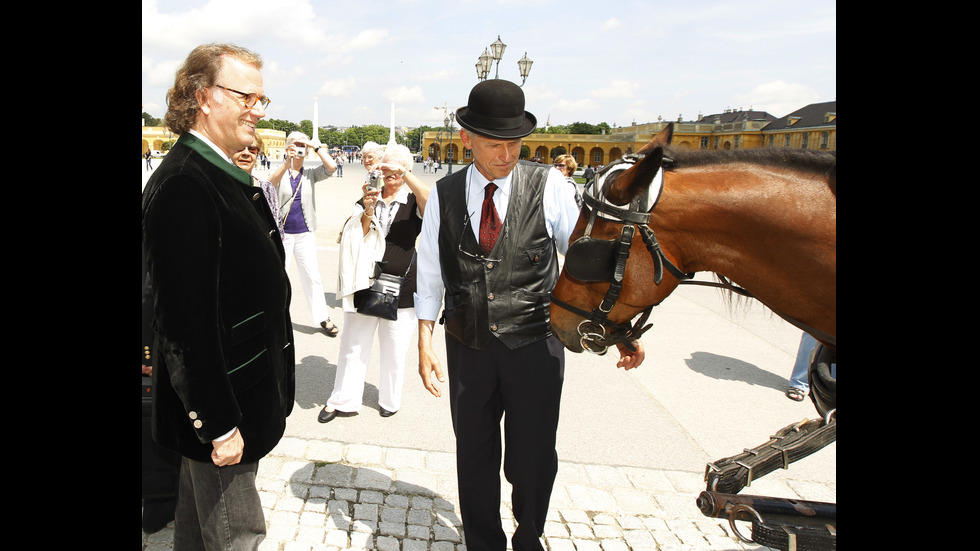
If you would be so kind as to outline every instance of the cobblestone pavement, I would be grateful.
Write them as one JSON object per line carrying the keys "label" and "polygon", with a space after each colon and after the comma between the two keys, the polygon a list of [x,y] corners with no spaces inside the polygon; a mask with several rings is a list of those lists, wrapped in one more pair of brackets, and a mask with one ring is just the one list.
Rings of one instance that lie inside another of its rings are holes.
{"label": "cobblestone pavement", "polygon": [[[328,551],[349,549],[387,551],[465,551],[457,504],[454,454],[287,438],[260,465],[258,483],[265,511],[268,533],[261,547],[263,551]],[[756,545],[742,543],[736,538],[726,520],[703,517],[694,501],[704,486],[701,473],[569,463],[561,463],[543,539],[549,551],[626,551],[767,549]],[[753,493],[829,501],[836,500],[836,487],[820,483],[780,478],[754,483]],[[143,534],[143,551],[172,550],[173,524],[156,534]],[[513,534],[514,524],[508,501],[500,508],[505,530]],[[509,486],[503,481],[502,495],[509,500]]]}

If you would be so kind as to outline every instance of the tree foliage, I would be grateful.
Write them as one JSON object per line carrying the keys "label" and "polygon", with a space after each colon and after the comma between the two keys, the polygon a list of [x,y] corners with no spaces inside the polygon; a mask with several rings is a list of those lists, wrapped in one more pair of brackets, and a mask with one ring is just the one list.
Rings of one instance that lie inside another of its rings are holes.
{"label": "tree foliage", "polygon": [[142,112],[142,116],[143,126],[153,127],[154,126],[162,126],[163,124],[161,119],[154,118],[145,112]]}
{"label": "tree foliage", "polygon": [[548,134],[595,134],[610,133],[611,128],[609,124],[603,122],[596,125],[583,122],[576,122],[566,125],[557,125],[544,128],[540,127],[535,130],[535,133]]}
{"label": "tree foliage", "polygon": [[289,133],[300,129],[299,125],[296,124],[289,121],[273,119],[260,119],[257,124],[258,129],[259,128],[271,129],[284,131],[288,135]]}
{"label": "tree foliage", "polygon": [[445,127],[438,127],[422,126],[411,130],[406,134],[404,144],[412,151],[420,151],[422,147],[422,138],[425,132],[443,129]]}
{"label": "tree foliage", "polygon": [[[370,140],[383,145],[389,141],[389,128],[381,125],[366,125],[364,126],[353,126],[342,130],[334,128],[320,128],[318,133],[319,143],[333,147],[339,147],[344,145],[361,147]],[[610,132],[610,127],[605,121],[596,125],[582,122],[576,122],[568,125],[559,125],[536,129],[534,133],[551,134],[598,134]],[[312,120],[302,120],[298,124],[287,120],[271,119],[260,119],[257,124],[257,128],[272,129],[282,131],[287,135],[295,131],[301,131],[309,137],[312,133]],[[404,134],[396,134],[396,141],[407,146],[411,151],[419,151],[422,146],[422,137],[426,131],[447,130],[446,127],[422,126],[411,130]],[[162,120],[155,118],[144,112],[142,115],[144,126],[162,126]]]}

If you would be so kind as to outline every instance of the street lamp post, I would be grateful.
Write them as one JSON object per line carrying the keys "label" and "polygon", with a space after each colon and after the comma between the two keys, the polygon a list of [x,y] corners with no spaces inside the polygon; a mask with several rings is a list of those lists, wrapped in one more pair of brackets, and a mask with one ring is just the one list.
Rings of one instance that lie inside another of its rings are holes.
{"label": "street lamp post", "polygon": [[[495,61],[496,63],[495,79],[499,78],[499,63],[502,58],[507,45],[503,43],[498,35],[497,40],[479,56],[478,61],[475,66],[478,78],[481,81],[486,80]],[[523,57],[518,63],[520,74],[522,78],[521,87],[525,83],[530,71],[533,61],[528,58],[526,51]]]}
{"label": "street lamp post", "polygon": [[453,146],[453,137],[454,129],[453,125],[455,117],[455,113],[449,113],[447,117],[444,120],[445,126],[449,128],[450,143],[448,151],[448,157],[449,163],[447,174],[452,174],[454,153]]}
{"label": "street lamp post", "polygon": [[499,63],[502,58],[504,52],[507,46],[501,41],[499,34],[498,39],[493,43],[490,46],[492,53],[492,57],[496,63],[496,70],[495,79],[499,78]]}
{"label": "street lamp post", "polygon": [[[443,154],[445,155],[449,165],[448,170],[448,174],[452,174],[453,157],[453,138],[455,114],[446,102],[442,107],[437,106],[433,109],[442,109],[444,112],[444,129],[449,132],[450,142],[448,152]],[[442,146],[442,134],[444,130],[439,130],[440,149]]]}
{"label": "street lamp post", "polygon": [[528,58],[526,51],[521,60],[518,61],[519,70],[522,77],[522,86],[526,80],[529,74],[533,61]]}
{"label": "street lamp post", "polygon": [[493,58],[486,49],[479,57],[476,66],[478,77],[480,81],[486,80],[488,74],[491,67]]}

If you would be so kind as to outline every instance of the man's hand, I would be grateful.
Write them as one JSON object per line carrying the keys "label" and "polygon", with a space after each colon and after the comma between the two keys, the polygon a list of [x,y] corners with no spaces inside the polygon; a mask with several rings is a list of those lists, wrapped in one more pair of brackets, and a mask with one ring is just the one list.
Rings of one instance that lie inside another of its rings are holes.
{"label": "man's hand", "polygon": [[432,353],[431,348],[426,351],[419,350],[419,372],[424,386],[432,394],[437,397],[441,397],[441,388],[435,383],[434,379],[438,379],[439,382],[445,382],[445,378],[437,357]]}
{"label": "man's hand", "polygon": [[620,358],[617,364],[617,367],[625,368],[627,370],[637,367],[642,363],[645,357],[645,354],[642,342],[638,340],[634,340],[631,344],[636,348],[636,352],[630,351],[626,346],[621,343],[616,343],[620,353]]}
{"label": "man's hand", "polygon": [[419,320],[419,373],[425,388],[432,394],[437,397],[441,397],[441,389],[436,383],[434,379],[436,379],[440,382],[445,382],[445,377],[439,362],[438,358],[432,350],[431,343],[431,339],[434,323],[430,320]]}
{"label": "man's hand", "polygon": [[213,441],[212,443],[214,448],[211,455],[213,463],[217,466],[235,465],[241,461],[243,453],[244,442],[240,432],[237,428],[233,435],[224,441]]}

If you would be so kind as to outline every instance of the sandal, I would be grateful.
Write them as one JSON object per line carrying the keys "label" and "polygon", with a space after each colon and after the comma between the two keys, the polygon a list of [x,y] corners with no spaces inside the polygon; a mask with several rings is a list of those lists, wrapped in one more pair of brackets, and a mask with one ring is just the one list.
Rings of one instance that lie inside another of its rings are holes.
{"label": "sandal", "polygon": [[789,388],[786,392],[786,396],[793,401],[800,402],[804,400],[806,393],[801,389],[793,387],[794,388]]}
{"label": "sandal", "polygon": [[339,329],[329,318],[328,320],[321,322],[320,326],[325,330],[327,337],[336,337],[339,333]]}

